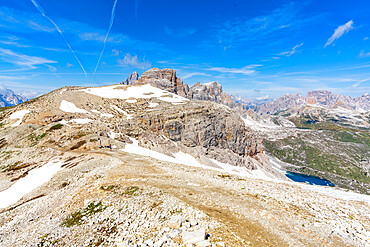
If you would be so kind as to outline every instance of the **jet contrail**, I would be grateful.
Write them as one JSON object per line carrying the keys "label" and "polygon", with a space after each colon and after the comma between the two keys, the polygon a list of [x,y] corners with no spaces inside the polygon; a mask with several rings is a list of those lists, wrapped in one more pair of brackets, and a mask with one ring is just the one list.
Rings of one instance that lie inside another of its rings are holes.
{"label": "jet contrail", "polygon": [[102,56],[105,50],[106,46],[106,42],[108,37],[113,24],[115,15],[115,11],[118,0],[115,0],[114,4],[113,5],[109,27],[105,37],[102,51],[100,55],[96,66],[94,72],[92,76],[93,79],[94,77],[94,76],[96,72],[100,62]]}
{"label": "jet contrail", "polygon": [[51,22],[59,33],[60,33],[64,41],[71,51],[81,67],[84,73],[86,78],[87,78],[87,75],[85,70],[77,56],[72,48],[66,39],[60,28],[58,26],[53,20],[48,17],[43,9],[38,3],[36,0],[31,0],[31,1],[41,14]]}

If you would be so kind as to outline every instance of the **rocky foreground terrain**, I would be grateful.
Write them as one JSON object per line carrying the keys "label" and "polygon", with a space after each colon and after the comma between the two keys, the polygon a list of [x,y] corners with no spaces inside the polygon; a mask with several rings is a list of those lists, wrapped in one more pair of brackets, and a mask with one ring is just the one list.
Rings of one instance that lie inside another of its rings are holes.
{"label": "rocky foreground terrain", "polygon": [[[66,87],[0,112],[1,125],[0,130],[0,246],[368,246],[370,242],[370,201],[369,196],[339,189],[294,183],[285,177],[282,167],[285,163],[266,155],[259,130],[248,127],[248,119],[241,118],[237,108],[231,108],[220,102],[207,101],[188,96],[190,91],[182,90],[180,80],[170,71],[152,70],[134,82],[97,88]],[[212,84],[204,86],[196,85],[193,90],[210,93],[217,85]],[[174,86],[166,91],[161,87]]]}

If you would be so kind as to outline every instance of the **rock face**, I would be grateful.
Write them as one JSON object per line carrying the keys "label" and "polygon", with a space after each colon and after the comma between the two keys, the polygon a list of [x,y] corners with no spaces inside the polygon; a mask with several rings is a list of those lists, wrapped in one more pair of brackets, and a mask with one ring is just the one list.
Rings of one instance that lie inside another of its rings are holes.
{"label": "rock face", "polygon": [[[253,132],[245,127],[244,123],[238,115],[232,111],[227,111],[225,107],[211,102],[202,104],[189,102],[186,106],[179,106],[167,109],[165,111],[149,113],[142,117],[142,122],[152,130],[152,131],[162,133],[172,141],[179,142],[183,145],[190,148],[201,147],[205,149],[207,154],[213,154],[213,158],[220,155],[215,154],[223,151],[224,157],[221,157],[221,161],[226,163],[232,160],[236,160],[232,164],[239,166],[243,166],[254,169],[242,158],[247,157],[253,157],[263,152],[262,143],[261,139]],[[226,154],[228,152],[233,155]]]}
{"label": "rock face", "polygon": [[300,107],[306,105],[310,105],[314,104],[332,108],[340,107],[352,110],[361,111],[370,111],[370,97],[367,93],[360,97],[352,98],[349,96],[334,94],[332,92],[323,90],[317,90],[308,92],[306,98],[300,94],[287,94],[281,97],[270,103],[265,104],[261,106],[257,107],[257,112],[262,115],[267,114],[275,114],[281,111],[284,111],[291,108]]}
{"label": "rock face", "polygon": [[221,84],[216,82],[212,82],[201,84],[198,81],[196,84],[189,88],[188,84],[182,82],[180,78],[176,76],[176,71],[171,69],[163,69],[153,68],[143,73],[139,80],[130,80],[132,73],[130,77],[122,84],[129,85],[127,84],[134,85],[150,84],[156,87],[187,98],[197,100],[211,101],[225,105],[229,107],[237,110],[243,116],[245,112],[245,108],[242,103],[237,103],[233,100],[231,95],[226,94],[223,90]]}
{"label": "rock face", "polygon": [[138,83],[140,85],[149,83],[150,84],[156,87],[184,97],[186,97],[189,90],[189,88],[187,84],[183,84],[182,80],[176,76],[176,71],[171,69],[163,69],[161,70],[157,68],[153,68],[143,73],[141,77],[139,78]]}
{"label": "rock face", "polygon": [[233,100],[232,100],[231,96],[226,94],[223,90],[221,84],[220,84],[216,82],[212,82],[201,84],[198,81],[197,83],[193,85],[190,89],[190,93],[188,95],[188,99],[203,100],[212,101],[218,103],[223,104],[230,107],[231,108],[236,108],[240,106]]}
{"label": "rock face", "polygon": [[139,76],[138,72],[134,71],[136,72],[131,73],[127,79],[123,82],[119,83],[125,85],[133,84],[137,84],[138,78],[139,80]]}
{"label": "rock face", "polygon": [[8,89],[2,89],[4,90],[0,90],[0,107],[5,107],[17,105],[26,101],[27,101],[27,98],[20,95],[14,93],[12,90]]}

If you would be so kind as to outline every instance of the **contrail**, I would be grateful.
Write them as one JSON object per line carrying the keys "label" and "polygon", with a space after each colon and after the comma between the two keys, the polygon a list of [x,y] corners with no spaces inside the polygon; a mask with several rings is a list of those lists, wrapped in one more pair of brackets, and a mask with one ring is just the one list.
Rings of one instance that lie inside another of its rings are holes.
{"label": "contrail", "polygon": [[36,0],[31,0],[31,1],[41,14],[51,22],[62,37],[64,41],[71,51],[81,67],[84,73],[86,78],[87,78],[87,75],[85,70],[77,56],[72,48],[66,39],[60,28],[58,26],[53,20],[48,17],[43,9],[38,3]]}
{"label": "contrail", "polygon": [[115,11],[118,0],[115,0],[114,4],[113,5],[109,27],[105,37],[102,51],[100,55],[94,71],[92,78],[94,78],[96,72],[100,62],[102,56],[105,50],[106,46],[106,42],[109,35],[111,29],[114,22],[115,15]]}

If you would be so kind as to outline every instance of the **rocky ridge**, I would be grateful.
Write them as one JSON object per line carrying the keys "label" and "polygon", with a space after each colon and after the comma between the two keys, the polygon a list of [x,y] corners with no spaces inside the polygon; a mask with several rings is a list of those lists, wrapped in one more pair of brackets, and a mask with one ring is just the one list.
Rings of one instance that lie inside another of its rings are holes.
{"label": "rocky ridge", "polygon": [[293,108],[297,108],[308,105],[315,105],[327,107],[332,108],[337,108],[339,107],[347,109],[361,112],[365,112],[370,111],[370,97],[367,93],[362,96],[354,98],[352,98],[349,96],[335,94],[329,91],[321,90],[317,90],[308,92],[306,97],[302,96],[300,93],[296,94],[287,94],[277,99],[270,103],[267,103],[256,108],[256,112],[261,115],[270,114],[274,114]]}
{"label": "rocky ridge", "polygon": [[26,101],[27,101],[27,98],[18,94],[15,94],[12,90],[8,89],[4,88],[6,89],[0,89],[0,107],[7,107],[17,105]]}
{"label": "rocky ridge", "polygon": [[[246,112],[245,107],[242,103],[237,103],[233,100],[231,95],[226,94],[223,90],[221,84],[214,82],[205,83],[201,84],[198,82],[190,87],[185,83],[183,83],[181,79],[176,76],[176,71],[171,69],[163,69],[153,68],[143,73],[138,80],[139,81],[134,80],[128,84],[135,85],[140,85],[149,83],[154,86],[189,99],[194,100],[212,101],[218,103],[225,105],[237,111],[239,114],[244,115]],[[129,83],[132,74],[125,80]]]}

